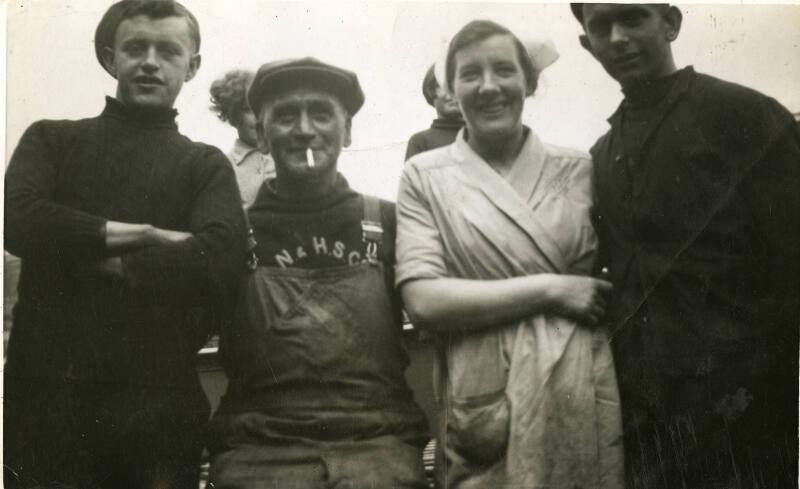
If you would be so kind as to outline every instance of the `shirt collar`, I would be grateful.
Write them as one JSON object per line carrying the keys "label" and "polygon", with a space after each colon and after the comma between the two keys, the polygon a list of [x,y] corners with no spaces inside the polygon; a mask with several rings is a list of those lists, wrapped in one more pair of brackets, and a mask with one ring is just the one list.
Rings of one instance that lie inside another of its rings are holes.
{"label": "shirt collar", "polygon": [[332,189],[326,194],[314,199],[309,199],[299,196],[288,196],[277,193],[275,186],[276,179],[267,180],[249,210],[251,214],[263,211],[288,211],[301,213],[311,211],[319,211],[331,208],[356,193],[349,185],[346,179],[341,173],[337,173],[336,181]]}
{"label": "shirt collar", "polygon": [[107,117],[119,120],[129,125],[142,128],[154,129],[161,128],[167,128],[176,129],[177,125],[175,119],[178,113],[176,109],[172,108],[146,108],[124,104],[118,99],[106,96],[106,106],[101,115]]}
{"label": "shirt collar", "polygon": [[229,159],[237,166],[241,164],[248,156],[254,152],[258,151],[258,149],[252,146],[238,138],[237,138],[232,149],[229,154]]}
{"label": "shirt collar", "polygon": [[[543,187],[541,192],[536,193],[548,153],[544,145],[533,132],[526,128],[526,139],[509,173],[504,177],[499,174],[471,148],[465,138],[465,130],[460,131],[455,144],[449,145],[448,149],[461,171],[455,173],[455,178],[462,178],[467,186],[477,188],[491,204],[497,207],[509,220],[517,225],[531,239],[532,249],[524,253],[535,253],[525,257],[536,261],[543,270],[566,271],[565,260],[560,248],[552,234],[537,216],[536,208],[537,198],[542,198],[549,190]],[[521,241],[514,245],[528,246]],[[465,216],[472,213],[466,211]]]}
{"label": "shirt collar", "polygon": [[[503,178],[493,170],[483,176],[495,176],[502,179],[504,178],[525,202],[530,199],[537,187],[545,161],[546,155],[545,147],[539,138],[527,126],[523,126],[524,136],[524,141],[521,149],[511,166],[509,173]],[[456,144],[451,148],[457,161],[482,170],[490,167],[488,163],[470,147],[466,137],[466,129],[462,129],[457,135]],[[483,178],[478,176],[479,180]]]}
{"label": "shirt collar", "polygon": [[[690,83],[694,78],[696,74],[692,66],[688,66],[678,71],[676,80],[666,97],[666,106],[670,106],[680,98],[688,91]],[[622,113],[629,108],[629,104],[623,99],[617,109],[607,120],[613,126],[618,126],[621,122]]]}

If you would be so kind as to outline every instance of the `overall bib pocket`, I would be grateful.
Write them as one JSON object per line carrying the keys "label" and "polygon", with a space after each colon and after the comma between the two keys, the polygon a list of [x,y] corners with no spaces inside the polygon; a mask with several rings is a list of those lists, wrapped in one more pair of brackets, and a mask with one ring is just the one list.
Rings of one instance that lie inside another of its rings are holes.
{"label": "overall bib pocket", "polygon": [[335,370],[339,367],[346,355],[358,348],[359,335],[354,334],[346,328],[352,316],[347,305],[329,286],[321,284],[312,284],[271,326],[271,331],[295,355],[303,359],[308,365]]}

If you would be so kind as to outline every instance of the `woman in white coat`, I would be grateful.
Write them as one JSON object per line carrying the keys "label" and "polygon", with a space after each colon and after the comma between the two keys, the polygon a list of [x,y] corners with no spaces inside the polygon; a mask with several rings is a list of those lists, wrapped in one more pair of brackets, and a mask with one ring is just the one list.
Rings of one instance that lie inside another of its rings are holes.
{"label": "woman in white coat", "polygon": [[435,382],[441,408],[437,473],[443,488],[622,488],[623,471],[619,399],[606,331],[598,327],[605,311],[605,297],[612,284],[589,277],[598,243],[588,215],[591,204],[591,163],[587,154],[543,144],[521,119],[525,99],[535,91],[540,70],[558,57],[554,51],[530,50],[505,28],[487,20],[468,23],[450,42],[445,65],[445,85],[457,98],[467,125],[452,145],[415,156],[406,165],[398,197],[397,280],[412,322],[437,337],[439,352]]}

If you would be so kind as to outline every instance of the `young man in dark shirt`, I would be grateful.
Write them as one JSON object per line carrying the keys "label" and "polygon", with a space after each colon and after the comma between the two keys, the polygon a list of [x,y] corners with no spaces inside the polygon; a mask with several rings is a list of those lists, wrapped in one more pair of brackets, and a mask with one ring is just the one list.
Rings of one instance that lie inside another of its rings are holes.
{"label": "young man in dark shirt", "polygon": [[257,243],[254,251],[257,262],[243,286],[231,327],[223,329],[221,349],[231,385],[213,421],[211,481],[217,487],[252,489],[267,487],[321,489],[330,487],[420,489],[426,487],[422,463],[422,448],[428,439],[424,416],[414,401],[403,375],[409,361],[401,345],[401,310],[394,282],[395,205],[353,191],[337,169],[339,153],[350,144],[351,120],[365,100],[355,73],[308,58],[273,62],[260,67],[249,93],[249,102],[258,118],[260,147],[269,150],[276,163],[276,178],[266,181],[248,213]]}
{"label": "young man in dark shirt", "polygon": [[436,109],[437,117],[432,123],[430,128],[413,135],[409,140],[405,157],[406,161],[416,154],[449,145],[454,142],[459,130],[464,127],[464,121],[458,104],[454,97],[446,92],[438,83],[435,76],[435,65],[431,65],[423,80],[422,93],[427,103]]}
{"label": "young man in dark shirt", "polygon": [[97,28],[94,50],[104,69],[117,80],[116,98],[108,98],[101,116],[75,121],[38,121],[26,131],[11,159],[5,179],[6,248],[22,259],[19,292],[7,354],[4,401],[4,476],[6,487],[196,488],[205,424],[210,410],[195,371],[194,357],[231,301],[230,293],[244,262],[244,224],[235,177],[226,158],[218,149],[188,140],[177,131],[173,104],[184,82],[191,80],[200,65],[198,21],[183,6],[170,0],[124,0],[111,6]]}
{"label": "young man in dark shirt", "polygon": [[679,9],[665,4],[572,4],[572,11],[585,30],[579,41],[621,86],[625,99],[609,120],[612,129],[592,147],[596,196],[595,219],[604,255],[599,266],[607,269],[616,294],[610,317],[614,330],[613,345],[625,421],[626,467],[630,488],[770,488],[797,487],[797,429],[798,320],[800,313],[800,133],[789,112],[775,100],[750,89],[695,72],[690,66],[677,70],[670,47],[680,32],[682,16]]}

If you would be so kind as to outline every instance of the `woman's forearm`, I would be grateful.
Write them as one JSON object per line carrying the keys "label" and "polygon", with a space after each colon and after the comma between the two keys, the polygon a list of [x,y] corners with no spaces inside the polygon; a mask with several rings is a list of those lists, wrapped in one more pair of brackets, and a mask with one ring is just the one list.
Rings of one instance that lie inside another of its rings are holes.
{"label": "woman's forearm", "polygon": [[540,274],[499,280],[473,280],[448,278],[415,280],[404,284],[401,291],[406,309],[412,322],[417,326],[439,332],[457,330],[464,331],[486,329],[506,324],[539,313],[544,313],[550,308],[551,300],[548,283],[553,276],[548,274]]}
{"label": "woman's forearm", "polygon": [[597,324],[604,317],[606,306],[606,298],[613,288],[609,282],[584,276],[553,274],[536,274],[527,276],[495,280],[473,280],[448,278],[430,279],[421,279],[405,283],[401,290],[405,306],[411,320],[416,326],[438,332],[453,331],[473,331],[501,326],[534,315],[548,313],[570,318],[587,325]]}

